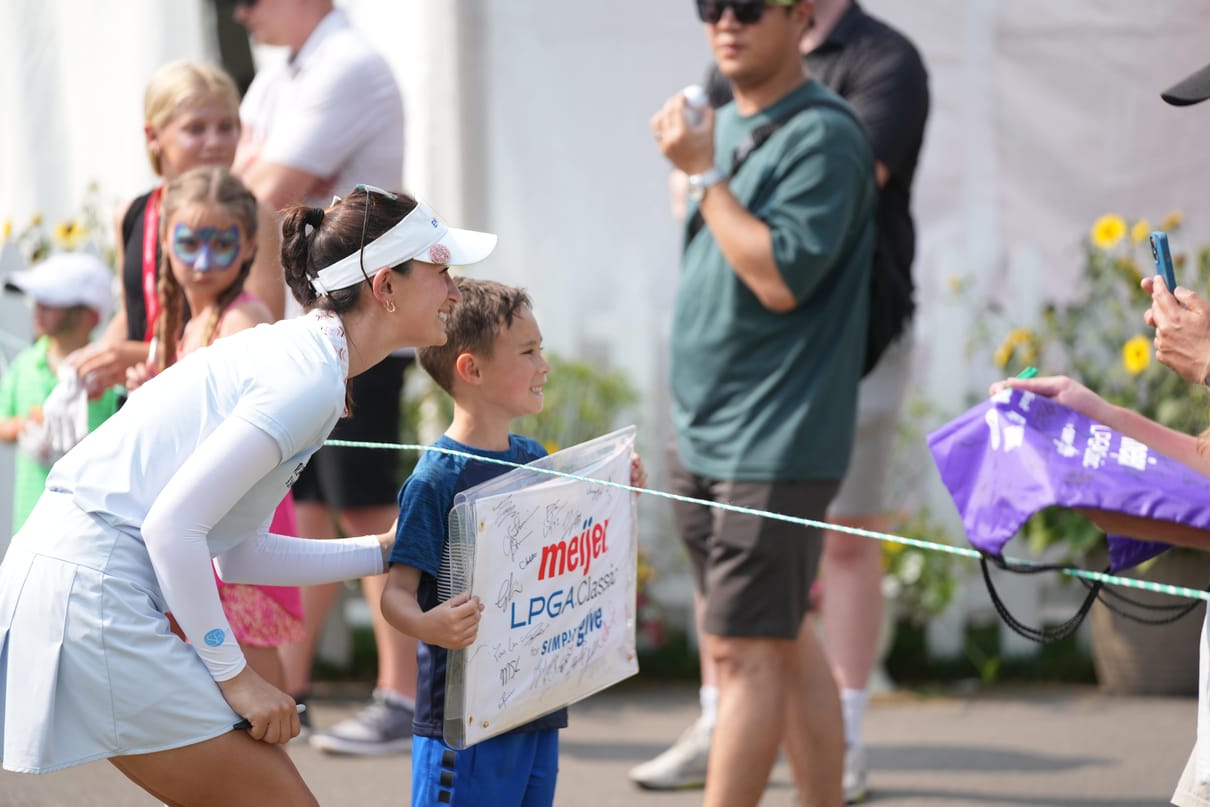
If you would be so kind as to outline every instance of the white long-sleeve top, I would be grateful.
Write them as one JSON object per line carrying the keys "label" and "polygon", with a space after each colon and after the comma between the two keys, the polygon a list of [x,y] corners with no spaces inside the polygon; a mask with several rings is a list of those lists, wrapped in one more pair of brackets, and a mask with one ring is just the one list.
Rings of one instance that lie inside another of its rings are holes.
{"label": "white long-sleeve top", "polygon": [[343,327],[336,316],[315,311],[303,317],[242,331],[190,354],[135,392],[121,410],[73,449],[52,469],[46,487],[71,493],[77,506],[142,541],[165,603],[217,682],[238,674],[246,664],[222,610],[211,568],[212,557],[225,581],[283,585],[321,583],[382,572],[382,551],[374,535],[329,542],[273,536],[267,530],[274,510],[311,455],[320,447],[344,409],[348,359]]}

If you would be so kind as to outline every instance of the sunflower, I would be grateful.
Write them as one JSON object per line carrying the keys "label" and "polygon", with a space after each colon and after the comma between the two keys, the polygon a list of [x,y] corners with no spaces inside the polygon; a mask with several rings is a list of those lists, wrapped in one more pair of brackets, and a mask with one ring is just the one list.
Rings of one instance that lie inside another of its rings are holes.
{"label": "sunflower", "polygon": [[1097,219],[1092,228],[1090,235],[1093,244],[1100,249],[1105,250],[1113,249],[1127,233],[1127,225],[1123,218],[1115,214],[1106,214]]}
{"label": "sunflower", "polygon": [[1151,358],[1151,348],[1150,341],[1146,336],[1138,335],[1129,340],[1123,345],[1122,352],[1123,363],[1127,371],[1132,375],[1137,375],[1149,366]]}
{"label": "sunflower", "polygon": [[1133,225],[1130,232],[1132,241],[1137,245],[1147,240],[1151,231],[1151,225],[1147,219],[1141,218]]}
{"label": "sunflower", "polygon": [[1160,229],[1164,231],[1169,231],[1179,228],[1183,222],[1183,214],[1178,210],[1174,210],[1163,218],[1160,225]]}
{"label": "sunflower", "polygon": [[74,220],[68,220],[59,223],[56,227],[53,234],[53,238],[56,244],[62,249],[69,251],[73,250],[83,235],[83,228]]}
{"label": "sunflower", "polygon": [[1011,331],[995,351],[993,357],[996,364],[1002,368],[1006,366],[1020,346],[1021,350],[1020,360],[1025,364],[1031,364],[1036,357],[1036,350],[1034,344],[1034,336],[1030,330],[1022,328],[1016,328]]}

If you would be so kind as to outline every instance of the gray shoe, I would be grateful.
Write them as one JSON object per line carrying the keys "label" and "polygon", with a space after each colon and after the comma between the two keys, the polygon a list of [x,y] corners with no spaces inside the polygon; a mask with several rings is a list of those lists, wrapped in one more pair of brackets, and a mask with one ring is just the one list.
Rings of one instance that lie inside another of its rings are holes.
{"label": "gray shoe", "polygon": [[863,746],[846,747],[844,760],[843,779],[843,791],[846,804],[854,804],[865,800],[868,795],[868,768],[865,750]]}
{"label": "gray shoe", "polygon": [[309,739],[311,745],[327,753],[358,755],[380,755],[402,753],[410,751],[413,729],[413,710],[387,699],[385,693],[375,689],[370,703],[355,715],[338,723],[326,731],[313,733]]}
{"label": "gray shoe", "polygon": [[631,769],[628,777],[641,788],[652,790],[696,789],[704,787],[711,741],[711,728],[700,719],[684,731],[672,746],[656,757]]}

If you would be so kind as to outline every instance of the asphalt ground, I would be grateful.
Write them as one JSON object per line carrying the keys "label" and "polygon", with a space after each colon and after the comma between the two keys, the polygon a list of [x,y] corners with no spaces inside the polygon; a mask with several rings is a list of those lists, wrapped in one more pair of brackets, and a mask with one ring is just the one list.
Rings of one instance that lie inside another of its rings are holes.
{"label": "asphalt ground", "polygon": [[[1194,741],[1196,699],[1110,696],[1086,686],[1050,686],[1034,688],[959,689],[928,696],[901,691],[875,696],[865,726],[872,792],[866,803],[880,807],[939,805],[943,807],[1137,807],[1166,804]],[[570,727],[562,733],[560,778],[555,803],[563,807],[676,807],[701,803],[701,792],[652,793],[639,790],[625,778],[628,768],[657,754],[696,718],[696,691],[691,684],[647,685],[639,678],[572,706]],[[409,804],[410,756],[358,757],[328,756],[296,740],[289,751],[322,805],[396,806]],[[104,761],[41,776],[0,773],[0,805],[139,807],[157,804]],[[313,719],[322,728],[356,711],[369,687],[345,687],[310,702]],[[762,803],[771,807],[790,807],[796,802],[788,767],[779,760]]]}

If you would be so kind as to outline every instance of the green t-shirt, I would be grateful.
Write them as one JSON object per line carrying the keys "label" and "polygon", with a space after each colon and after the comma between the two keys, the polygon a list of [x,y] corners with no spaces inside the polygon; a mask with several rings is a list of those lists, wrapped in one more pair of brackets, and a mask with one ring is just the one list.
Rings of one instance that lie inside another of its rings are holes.
{"label": "green t-shirt", "polygon": [[[771,229],[774,260],[799,305],[790,312],[776,313],[766,309],[729,266],[707,225],[686,246],[672,324],[670,368],[674,418],[682,460],[689,471],[709,478],[752,481],[840,479],[846,470],[852,442],[857,389],[864,357],[876,198],[872,155],[860,125],[841,111],[817,105],[796,115],[750,155],[729,185],[732,194]],[[727,172],[734,147],[749,132],[809,98],[840,97],[810,79],[776,103],[754,115],[742,118],[732,102],[718,111],[715,134],[716,163]]]}
{"label": "green t-shirt", "polygon": [[[48,361],[49,337],[42,336],[31,347],[18,354],[0,380],[0,419],[29,415],[32,408],[41,407],[57,383],[57,378]],[[14,473],[13,530],[14,534],[22,526],[44,488],[50,466],[40,464],[18,450],[15,459]],[[89,430],[93,430],[117,410],[117,397],[114,389],[109,389],[99,398],[89,402]]]}

